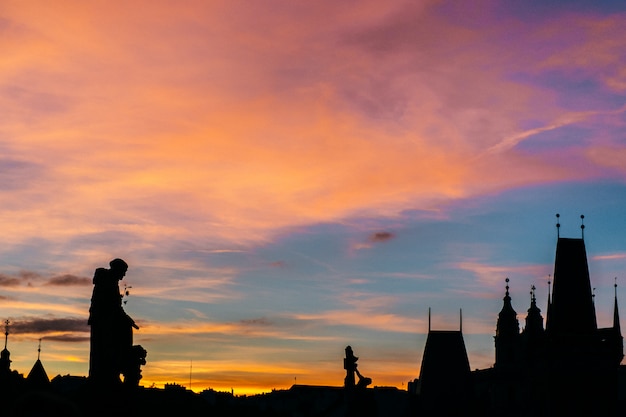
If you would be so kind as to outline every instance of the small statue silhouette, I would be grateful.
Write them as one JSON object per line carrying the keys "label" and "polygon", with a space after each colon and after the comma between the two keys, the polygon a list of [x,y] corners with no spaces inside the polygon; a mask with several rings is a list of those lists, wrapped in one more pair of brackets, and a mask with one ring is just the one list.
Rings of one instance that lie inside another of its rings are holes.
{"label": "small statue silhouette", "polygon": [[[344,369],[346,370],[345,385],[345,404],[346,408],[345,417],[366,417],[376,415],[376,403],[372,394],[365,388],[372,383],[372,379],[364,376],[359,372],[357,362],[359,358],[354,355],[351,345],[345,348],[346,357],[344,359]],[[359,377],[358,382],[355,382],[355,374]]]}
{"label": "small statue silhouette", "polygon": [[347,346],[345,349],[344,368],[346,371],[346,376],[344,382],[344,386],[347,388],[351,388],[355,387],[355,374],[357,366],[358,357],[354,356],[351,346]]}
{"label": "small statue silhouette", "polygon": [[91,341],[89,379],[95,384],[103,386],[112,386],[120,383],[120,374],[124,374],[124,384],[136,386],[141,378],[140,366],[146,363],[145,359],[147,352],[140,346],[133,346],[133,328],[139,329],[132,318],[125,313],[122,306],[122,296],[119,287],[119,281],[125,276],[128,269],[127,263],[121,259],[116,258],[109,263],[110,269],[100,268],[96,269],[93,280],[94,286],[91,301],[90,314],[88,323],[91,327]]}
{"label": "small statue silhouette", "polygon": [[[371,378],[365,377],[358,371],[357,366],[358,368],[357,362],[359,358],[355,356],[350,345],[345,348],[346,357],[344,359],[344,368],[346,371],[346,376],[344,382],[344,386],[347,388],[354,388],[355,386],[358,388],[365,388],[372,383]],[[359,379],[357,384],[355,381],[355,373]]]}

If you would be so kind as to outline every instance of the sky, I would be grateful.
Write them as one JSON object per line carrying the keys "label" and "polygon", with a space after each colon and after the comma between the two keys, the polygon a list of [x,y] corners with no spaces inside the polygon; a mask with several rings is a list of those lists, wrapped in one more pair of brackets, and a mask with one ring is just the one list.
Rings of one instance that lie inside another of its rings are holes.
{"label": "sky", "polygon": [[344,347],[352,345],[362,374],[373,379],[373,385],[402,387],[418,376],[431,307],[433,329],[457,329],[462,308],[462,328],[472,369],[490,367],[494,361],[493,336],[508,276],[514,305],[523,326],[533,284],[544,315],[556,244],[556,213],[560,213],[561,237],[581,237],[581,213],[599,325],[610,327],[616,278],[620,304],[626,308],[626,154],[626,5],[620,1],[445,2],[441,1],[164,1],[0,1],[0,318],[11,322],[8,344],[13,368],[26,375],[35,361],[41,337],[41,360],[50,376],[88,374],[89,332],[87,322],[94,270],[119,256],[128,262],[126,310],[140,326],[134,340],[149,351],[141,383],[146,386],[175,382],[197,391],[210,388],[244,394],[287,388],[295,383],[342,386]]}

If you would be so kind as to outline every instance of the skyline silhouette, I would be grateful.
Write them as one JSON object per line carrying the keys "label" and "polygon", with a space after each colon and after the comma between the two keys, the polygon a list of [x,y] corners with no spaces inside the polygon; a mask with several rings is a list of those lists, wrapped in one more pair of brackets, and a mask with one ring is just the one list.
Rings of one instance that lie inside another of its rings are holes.
{"label": "skyline silhouette", "polygon": [[[129,265],[119,257],[109,262],[110,269],[96,268],[93,281],[94,287],[89,310],[90,339],[89,376],[58,375],[50,380],[40,359],[41,338],[39,342],[37,360],[27,377],[12,369],[8,341],[10,320],[5,320],[5,345],[0,355],[0,390],[5,397],[4,408],[12,415],[47,412],[56,415],[115,415],[129,416],[177,413],[200,415],[303,415],[352,416],[406,416],[411,415],[447,417],[462,416],[558,417],[562,416],[621,415],[626,408],[626,366],[620,365],[624,356],[616,281],[614,285],[613,320],[610,327],[600,328],[597,322],[595,296],[592,289],[584,238],[566,238],[560,236],[559,214],[557,214],[557,239],[553,281],[544,320],[536,301],[535,286],[531,287],[525,327],[521,328],[510,294],[510,279],[506,278],[505,294],[495,329],[495,363],[489,368],[471,370],[463,336],[463,316],[459,313],[459,330],[432,330],[429,308],[427,341],[424,347],[419,377],[408,383],[405,391],[392,387],[377,386],[367,389],[373,382],[359,371],[358,359],[351,346],[346,346],[343,367],[346,373],[342,386],[297,385],[250,397],[204,389],[199,395],[191,392],[191,375],[188,389],[176,383],[165,384],[163,389],[140,386],[141,365],[145,365],[146,349],[133,343],[132,328],[140,329],[121,307],[127,291],[121,292],[118,283],[126,274]],[[123,407],[114,400],[122,398]]]}
{"label": "skyline silhouette", "polygon": [[296,2],[269,0],[260,3],[189,0],[184,8],[163,0],[138,0],[122,5],[72,0],[6,2],[1,9],[0,127],[0,318],[13,322],[9,343],[15,370],[31,370],[41,341],[41,360],[49,375],[88,375],[90,328],[87,324],[94,270],[117,255],[131,266],[121,285],[124,311],[138,323],[133,342],[149,351],[141,385],[176,383],[240,394],[264,392],[293,385],[323,386],[342,382],[346,371],[337,365],[350,345],[363,362],[362,373],[376,385],[403,388],[419,374],[430,306],[433,329],[456,330],[462,308],[464,340],[471,369],[486,369],[494,363],[493,331],[502,300],[502,279],[509,277],[514,311],[527,310],[533,284],[537,306],[545,313],[557,234],[553,214],[561,213],[561,237],[580,238],[580,214],[585,214],[585,236],[599,327],[610,326],[616,277],[619,303],[625,304],[626,236],[626,144],[624,138],[626,95],[624,65],[626,4],[618,2],[546,2],[534,0],[513,4],[484,0],[475,5],[427,1]]}
{"label": "skyline silhouette", "polygon": [[[135,322],[123,309],[129,295],[128,285],[121,290],[118,283],[126,274],[129,265],[117,257],[110,262],[110,269],[96,268],[93,281],[94,288],[90,306],[88,323],[91,327],[89,362],[89,379],[94,386],[108,390],[123,386],[136,387],[142,379],[140,365],[146,365],[146,350],[140,345],[133,346],[132,328],[140,329]],[[560,215],[556,214],[557,247],[554,265],[554,278],[549,278],[545,328],[546,334],[557,334],[575,335],[558,343],[559,349],[568,348],[580,335],[598,331],[603,341],[615,339],[607,332],[615,330],[620,333],[620,324],[617,277],[614,283],[614,297],[611,328],[599,329],[596,312],[595,293],[596,287],[592,289],[583,232],[580,239],[565,238],[560,235]],[[521,328],[509,294],[510,280],[507,276],[504,305],[498,316],[495,341],[495,363],[487,368],[495,368],[497,373],[520,361],[540,362],[553,360],[543,358],[544,344],[556,336],[544,336],[544,318],[537,306],[535,285],[530,288],[531,303],[526,320],[526,325]],[[431,330],[431,308],[428,312],[428,333],[419,374],[426,372],[429,380],[440,381],[426,386],[438,386],[443,395],[450,386],[442,376],[466,372],[469,379],[470,367],[463,338],[463,324],[462,309],[459,315],[459,330]],[[372,379],[364,376],[358,371],[358,358],[353,353],[352,346],[346,346],[343,367],[346,374],[342,385],[348,390],[363,389],[372,384]],[[42,338],[39,338],[37,359],[27,379],[49,380],[40,360]],[[620,353],[613,363],[615,367],[623,360],[623,343],[620,335],[619,347],[590,347],[584,349],[601,352],[602,358],[608,358],[607,353],[618,349]],[[11,320],[5,319],[5,344],[2,357],[6,380],[12,362],[9,358],[8,339]],[[192,389],[192,363],[190,363],[188,390]],[[564,362],[571,363],[577,360],[575,355]],[[463,387],[462,378],[456,376],[455,380]],[[585,224],[581,221],[580,231],[584,232]],[[415,382],[408,381],[408,390],[412,391],[410,384]],[[519,343],[512,339],[519,336]],[[424,364],[430,364],[424,372]],[[134,358],[135,348],[138,356]]]}

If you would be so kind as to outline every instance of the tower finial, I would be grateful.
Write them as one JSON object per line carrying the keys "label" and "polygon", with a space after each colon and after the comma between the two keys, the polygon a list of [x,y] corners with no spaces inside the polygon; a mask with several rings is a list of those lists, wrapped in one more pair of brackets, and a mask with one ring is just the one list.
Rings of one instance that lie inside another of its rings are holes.
{"label": "tower finial", "polygon": [[39,338],[38,353],[38,360],[40,360],[41,346],[41,344],[42,338]]}
{"label": "tower finial", "polygon": [[581,214],[580,216],[581,220],[581,230],[582,238],[584,241],[584,231],[585,227],[584,222],[584,215]]}
{"label": "tower finial", "polygon": [[615,277],[614,289],[615,293],[614,304],[613,323],[613,327],[617,334],[621,336],[621,330],[617,298],[617,277]]}
{"label": "tower finial", "polygon": [[559,221],[560,215],[558,212],[556,215],[557,221],[556,225],[557,229],[557,238],[561,237],[560,236],[560,223]]}
{"label": "tower finial", "polygon": [[5,322],[5,344],[4,348],[6,351],[7,347],[9,331],[9,325],[10,321],[7,319]]}
{"label": "tower finial", "polygon": [[551,278],[551,274],[549,274],[548,277],[549,278],[547,284],[548,282],[548,303],[552,302],[551,301],[551,283],[552,285]]}
{"label": "tower finial", "polygon": [[596,288],[594,288],[596,287],[592,288],[592,304],[596,305],[595,304],[595,292]]}
{"label": "tower finial", "polygon": [[535,303],[536,301],[535,292],[536,288],[533,283],[533,286],[532,284],[530,294],[531,296],[531,303]]}
{"label": "tower finial", "polygon": [[510,281],[508,277],[505,279],[506,285],[505,287],[506,291],[505,295],[508,296],[509,296],[509,281]]}

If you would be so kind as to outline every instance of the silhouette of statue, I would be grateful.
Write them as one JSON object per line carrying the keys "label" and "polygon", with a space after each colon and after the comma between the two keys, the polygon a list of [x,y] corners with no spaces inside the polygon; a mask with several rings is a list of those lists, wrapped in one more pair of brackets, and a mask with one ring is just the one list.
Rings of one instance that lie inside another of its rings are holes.
{"label": "silhouette of statue", "polygon": [[139,329],[132,318],[126,314],[122,307],[122,295],[119,288],[119,281],[125,276],[128,269],[127,263],[121,259],[114,259],[109,263],[110,269],[100,268],[96,269],[93,280],[94,286],[91,300],[90,315],[88,323],[91,327],[91,341],[89,379],[95,384],[105,386],[113,386],[120,383],[120,374],[124,374],[124,384],[136,386],[141,378],[140,366],[145,364],[146,351],[139,345],[133,347],[133,328]]}
{"label": "silhouette of statue", "polygon": [[351,346],[347,346],[345,349],[344,368],[346,371],[346,376],[344,382],[344,386],[347,388],[351,388],[355,387],[355,373],[357,368],[357,364],[358,358],[354,356]]}
{"label": "silhouette of statue", "polygon": [[[365,377],[361,375],[357,368],[357,362],[359,358],[354,355],[351,346],[347,346],[345,349],[346,356],[344,359],[344,368],[346,371],[346,376],[344,382],[344,386],[347,388],[354,388],[355,386],[358,388],[365,388],[372,383],[371,378]],[[355,373],[359,379],[358,383],[355,382]]]}
{"label": "silhouette of statue", "polygon": [[[345,391],[346,417],[367,417],[376,415],[376,402],[371,392],[366,389],[372,382],[372,378],[364,377],[357,368],[357,362],[359,358],[354,355],[351,345],[345,348],[346,357],[344,359],[344,369],[346,370],[345,385]],[[355,381],[355,374],[359,377],[358,382]]]}

